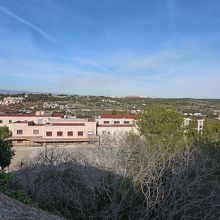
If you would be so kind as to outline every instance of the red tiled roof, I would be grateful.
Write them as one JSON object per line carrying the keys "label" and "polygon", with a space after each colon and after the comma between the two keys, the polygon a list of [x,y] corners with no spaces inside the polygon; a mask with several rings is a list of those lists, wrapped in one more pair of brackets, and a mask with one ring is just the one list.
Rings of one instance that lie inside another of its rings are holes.
{"label": "red tiled roof", "polygon": [[[54,113],[53,112],[52,117],[63,117],[64,115],[65,114],[58,113]],[[46,116],[45,115],[45,117],[46,117]]]}
{"label": "red tiled roof", "polygon": [[109,119],[137,119],[137,116],[135,115],[116,115],[106,114],[102,114],[104,115],[100,115],[100,118],[106,119],[104,118]]}
{"label": "red tiled roof", "polygon": [[0,114],[0,117],[46,117],[50,118],[51,117],[62,117],[63,115],[64,114],[54,113],[50,116],[42,115],[28,114],[11,114],[3,113],[5,114]]}

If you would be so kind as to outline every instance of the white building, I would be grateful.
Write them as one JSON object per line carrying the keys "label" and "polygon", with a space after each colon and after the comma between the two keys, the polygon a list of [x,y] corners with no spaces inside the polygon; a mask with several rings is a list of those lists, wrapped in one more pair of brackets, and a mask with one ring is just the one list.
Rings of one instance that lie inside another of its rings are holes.
{"label": "white building", "polygon": [[[197,126],[195,128],[198,132],[202,132],[202,131],[204,127],[204,123],[205,119],[196,119],[197,123]],[[184,118],[184,127],[185,127],[189,126],[192,120],[191,118]]]}
{"label": "white building", "polygon": [[8,96],[10,97],[4,97],[3,100],[2,104],[4,105],[15,104],[21,103],[24,99],[23,97],[12,97]]}
{"label": "white building", "polygon": [[10,139],[14,145],[42,145],[45,143],[69,143],[88,142],[93,141],[96,136],[96,121],[87,119],[66,118],[61,114],[47,113],[43,111],[39,111],[34,114],[0,114],[0,126],[5,126],[9,127],[10,133]]}
{"label": "white building", "polygon": [[137,130],[135,126],[135,121],[137,118],[137,117],[129,115],[100,115],[97,119],[97,134],[102,138],[107,135],[115,136],[119,136],[127,134],[130,132],[137,132]]}

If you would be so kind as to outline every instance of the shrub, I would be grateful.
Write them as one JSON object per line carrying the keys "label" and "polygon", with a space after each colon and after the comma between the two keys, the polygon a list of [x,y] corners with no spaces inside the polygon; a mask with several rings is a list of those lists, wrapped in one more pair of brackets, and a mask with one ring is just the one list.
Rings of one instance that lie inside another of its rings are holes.
{"label": "shrub", "polygon": [[4,140],[0,139],[0,166],[2,171],[8,166],[9,166],[14,155],[14,150],[12,148],[11,142]]}
{"label": "shrub", "polygon": [[[53,157],[42,158],[37,158],[35,163],[29,164],[28,167],[21,170],[17,178],[16,183],[33,197],[42,208],[58,213],[68,218],[81,219],[159,219],[163,220],[168,219],[172,220],[181,219],[220,219],[220,149],[214,145],[201,144],[196,146],[189,146],[177,151],[171,151],[165,145],[156,147],[146,143],[145,139],[134,135],[134,140],[131,136],[127,139],[122,141],[120,145],[104,146],[97,148],[100,153],[89,159],[88,154],[88,149],[80,152],[86,156],[72,155],[69,159],[62,152],[60,155],[52,153]],[[81,158],[85,158],[84,163]]]}
{"label": "shrub", "polygon": [[0,173],[0,192],[2,192],[7,195],[22,202],[26,204],[34,204],[32,199],[24,190],[18,189],[13,189],[13,182],[14,176],[12,174],[4,173]]}

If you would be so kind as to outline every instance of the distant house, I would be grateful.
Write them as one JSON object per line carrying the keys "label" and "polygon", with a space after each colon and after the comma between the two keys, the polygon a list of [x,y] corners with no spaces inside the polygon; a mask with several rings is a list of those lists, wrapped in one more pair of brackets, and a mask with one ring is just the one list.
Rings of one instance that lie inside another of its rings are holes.
{"label": "distant house", "polygon": [[[198,132],[202,132],[202,131],[204,127],[204,123],[205,119],[196,119],[197,123],[197,126],[195,128]],[[184,118],[184,127],[185,127],[189,126],[192,120],[191,118]]]}
{"label": "distant house", "polygon": [[190,118],[184,118],[184,127],[189,126],[191,121],[193,120]]}
{"label": "distant house", "polygon": [[202,113],[194,113],[193,115],[196,117],[202,117],[203,116]]}
{"label": "distant house", "polygon": [[11,104],[16,104],[20,103],[25,99],[22,97],[12,97],[8,96],[10,97],[4,97],[3,100],[2,104],[8,105]]}

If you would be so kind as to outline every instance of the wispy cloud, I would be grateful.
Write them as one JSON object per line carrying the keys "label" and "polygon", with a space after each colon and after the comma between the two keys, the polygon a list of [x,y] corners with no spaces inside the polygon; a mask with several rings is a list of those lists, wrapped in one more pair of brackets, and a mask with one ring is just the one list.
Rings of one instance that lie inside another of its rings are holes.
{"label": "wispy cloud", "polygon": [[91,60],[88,60],[89,63],[94,66],[97,67],[105,72],[109,72],[111,71],[102,65]]}
{"label": "wispy cloud", "polygon": [[183,53],[189,53],[188,51],[184,51],[184,52],[178,49],[173,48],[169,48],[171,49],[168,49],[157,51],[153,53],[140,56],[134,56],[134,57],[124,61],[118,66],[118,69],[123,72],[135,72],[133,71],[141,72],[147,70],[155,71],[158,70],[166,69],[171,66],[175,65],[176,63],[180,62],[181,58],[185,57],[187,55]]}
{"label": "wispy cloud", "polygon": [[3,8],[0,4],[0,11],[9,16],[13,18],[19,22],[24,24],[30,28],[34,30],[40,34],[48,40],[52,42],[56,41],[49,35],[40,28],[28,21],[22,18],[14,13],[10,11],[4,7]]}
{"label": "wispy cloud", "polygon": [[90,65],[95,67],[102,71],[107,72],[107,73],[111,71],[111,70],[106,67],[103,65],[97,62],[90,59],[84,58],[74,58],[74,60],[75,60],[82,65]]}

